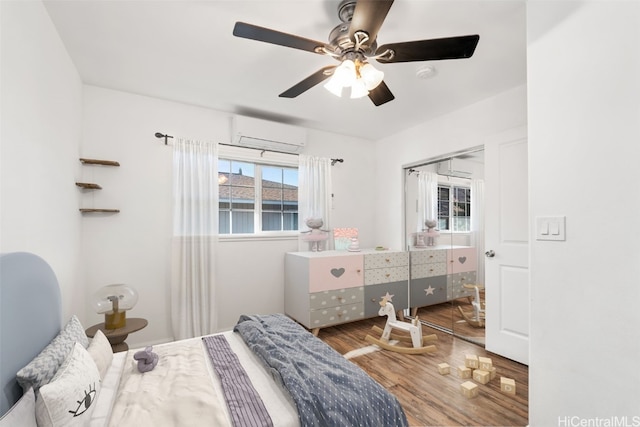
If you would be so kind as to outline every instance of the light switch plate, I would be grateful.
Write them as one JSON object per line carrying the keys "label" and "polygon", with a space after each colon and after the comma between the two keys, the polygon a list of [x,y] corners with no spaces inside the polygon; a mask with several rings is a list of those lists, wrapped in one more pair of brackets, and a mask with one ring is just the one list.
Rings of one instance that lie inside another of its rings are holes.
{"label": "light switch plate", "polygon": [[566,241],[566,231],[565,233],[566,220],[566,216],[549,216],[547,217],[536,217],[536,240],[562,241]]}

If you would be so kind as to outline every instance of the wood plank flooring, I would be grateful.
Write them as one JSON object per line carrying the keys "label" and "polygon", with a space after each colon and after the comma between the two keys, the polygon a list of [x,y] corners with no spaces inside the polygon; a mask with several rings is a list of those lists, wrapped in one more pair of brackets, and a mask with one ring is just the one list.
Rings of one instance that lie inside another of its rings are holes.
{"label": "wood plank flooring", "polygon": [[[422,332],[426,334],[434,333],[438,335],[437,350],[434,354],[408,355],[382,350],[350,359],[396,396],[403,407],[411,426],[526,426],[528,422],[528,367],[486,351],[477,345],[425,326]],[[384,327],[386,318],[379,317],[323,329],[319,331],[318,337],[342,354],[370,345],[364,339],[374,325]],[[456,367],[464,364],[466,354],[490,357],[497,370],[497,376],[486,385],[478,384],[479,396],[472,398],[465,398],[460,391],[460,384],[468,380],[458,378]],[[516,379],[517,394],[513,396],[500,391],[500,376]],[[443,361],[451,365],[451,375],[439,375],[437,365]]]}

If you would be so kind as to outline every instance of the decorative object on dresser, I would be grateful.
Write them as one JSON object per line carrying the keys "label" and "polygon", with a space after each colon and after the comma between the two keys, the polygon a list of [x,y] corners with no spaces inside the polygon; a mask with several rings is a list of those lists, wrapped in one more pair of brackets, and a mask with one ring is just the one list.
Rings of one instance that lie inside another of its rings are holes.
{"label": "decorative object on dresser", "polygon": [[400,251],[377,251],[373,249],[364,249],[359,252],[340,251],[336,250],[321,252],[290,252],[285,255],[285,313],[316,334],[320,328],[377,316],[380,307],[379,302],[381,298],[386,296],[400,310],[408,307],[408,293],[409,259],[408,252]]}
{"label": "decorative object on dresser", "polygon": [[353,238],[358,238],[358,228],[334,228],[333,232],[334,234],[334,246],[336,250],[347,250],[352,241]]}
{"label": "decorative object on dresser", "polygon": [[[380,303],[380,309],[378,314],[381,316],[387,316],[387,322],[379,340],[367,334],[364,341],[377,345],[382,348],[388,350],[406,354],[415,354],[432,353],[436,351],[435,345],[426,345],[427,342],[437,340],[437,336],[434,334],[422,336],[422,325],[418,317],[415,317],[410,323],[397,320],[394,305],[390,303],[386,297],[383,297]],[[411,343],[413,347],[394,345],[390,343],[390,339],[403,343],[406,342]],[[400,331],[406,333],[397,335],[393,334],[393,330]],[[374,325],[374,331],[379,330]],[[405,335],[409,332],[409,336]]]}
{"label": "decorative object on dresser", "polygon": [[309,241],[309,249],[314,252],[318,252],[323,250],[325,243],[328,238],[328,230],[323,230],[322,227],[324,223],[322,218],[310,218],[305,221],[305,223],[310,230],[301,232],[302,236],[302,240]]}

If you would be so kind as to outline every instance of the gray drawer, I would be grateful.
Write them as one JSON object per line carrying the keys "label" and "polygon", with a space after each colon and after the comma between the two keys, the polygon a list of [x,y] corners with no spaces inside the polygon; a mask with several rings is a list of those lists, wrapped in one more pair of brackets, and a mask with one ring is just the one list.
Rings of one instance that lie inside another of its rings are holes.
{"label": "gray drawer", "polygon": [[364,268],[366,269],[391,267],[396,266],[405,266],[409,264],[409,257],[407,252],[380,252],[382,253],[364,254]]}
{"label": "gray drawer", "polygon": [[448,300],[447,276],[435,276],[437,277],[423,278],[415,280],[411,280],[410,289],[410,296],[409,305],[412,307],[420,307],[427,306],[444,302]]}
{"label": "gray drawer", "polygon": [[404,309],[409,307],[408,302],[408,281],[402,281],[366,286],[364,292],[364,316],[367,318],[378,316],[378,312],[380,309],[380,302],[382,298],[388,294],[393,296],[391,301],[396,311]]}
{"label": "gray drawer", "polygon": [[445,275],[447,274],[447,265],[445,261],[440,263],[436,263],[414,264],[411,265],[411,278],[415,279],[431,277]]}
{"label": "gray drawer", "polygon": [[354,304],[347,304],[334,307],[329,307],[310,311],[310,327],[311,329],[324,327],[344,323],[360,320],[364,318],[364,309],[363,302],[361,301]]}
{"label": "gray drawer", "polygon": [[464,284],[475,284],[477,279],[477,274],[475,270],[470,272],[456,273],[449,275],[448,280],[448,299],[452,300],[463,297],[471,296],[475,296],[475,291],[472,289],[468,289],[463,287]]}
{"label": "gray drawer", "polygon": [[408,280],[409,270],[408,264],[404,266],[369,269],[365,269],[364,274],[364,281],[365,285],[370,285],[393,282],[404,280]]}
{"label": "gray drawer", "polygon": [[445,263],[446,263],[447,259],[447,249],[438,249],[436,250],[419,250],[410,252],[411,256],[411,265],[418,264]]}
{"label": "gray drawer", "polygon": [[364,295],[364,289],[361,285],[360,287],[354,287],[342,289],[318,292],[309,294],[309,306],[311,310],[338,306],[347,304],[351,304],[363,301]]}

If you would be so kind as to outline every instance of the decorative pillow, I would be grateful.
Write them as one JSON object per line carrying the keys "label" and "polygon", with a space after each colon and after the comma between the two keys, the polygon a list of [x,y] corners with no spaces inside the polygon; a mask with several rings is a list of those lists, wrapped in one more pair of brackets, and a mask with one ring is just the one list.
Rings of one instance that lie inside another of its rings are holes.
{"label": "decorative pillow", "polygon": [[100,374],[96,365],[86,349],[76,342],[72,351],[49,383],[41,387],[36,402],[36,418],[39,427],[71,427],[88,425],[92,413],[95,408],[94,402],[100,390]]}
{"label": "decorative pillow", "polygon": [[88,339],[82,326],[77,317],[73,315],[62,331],[26,366],[21,369],[17,374],[17,381],[25,391],[32,386],[36,394],[40,387],[46,384],[52,379],[56,372],[71,350],[76,342],[79,342],[84,348],[88,347]]}
{"label": "decorative pillow", "polygon": [[112,362],[113,356],[112,348],[108,340],[102,331],[98,330],[94,336],[87,349],[95,363],[100,373],[100,378],[103,379]]}
{"label": "decorative pillow", "polygon": [[32,388],[29,388],[18,401],[11,407],[7,413],[0,418],[0,427],[14,427],[18,426],[27,427],[37,427],[35,415],[35,394]]}

